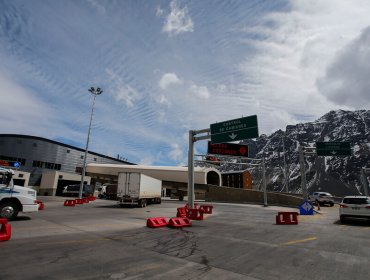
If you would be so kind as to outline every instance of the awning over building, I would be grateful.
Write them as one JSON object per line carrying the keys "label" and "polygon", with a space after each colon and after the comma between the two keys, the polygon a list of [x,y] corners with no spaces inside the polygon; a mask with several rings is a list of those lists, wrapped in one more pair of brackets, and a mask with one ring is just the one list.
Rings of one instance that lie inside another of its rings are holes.
{"label": "awning over building", "polygon": [[[187,183],[188,181],[188,167],[164,166],[156,166],[134,165],[106,164],[100,164],[90,163],[87,166],[86,172],[92,174],[96,174],[113,175],[118,176],[118,173],[123,172],[136,172],[144,174],[151,177],[156,178],[163,181],[167,181]],[[220,172],[214,168],[206,168],[194,167],[194,184],[210,184],[214,185],[221,186],[222,181]]]}

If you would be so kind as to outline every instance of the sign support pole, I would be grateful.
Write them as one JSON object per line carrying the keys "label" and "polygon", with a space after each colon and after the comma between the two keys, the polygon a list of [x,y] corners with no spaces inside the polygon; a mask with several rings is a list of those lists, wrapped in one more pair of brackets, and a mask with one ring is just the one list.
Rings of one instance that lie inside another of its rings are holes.
{"label": "sign support pole", "polygon": [[189,142],[188,161],[188,207],[190,208],[194,208],[194,141],[194,131],[190,129],[189,134]]}
{"label": "sign support pole", "polygon": [[267,199],[267,187],[266,180],[265,163],[265,159],[263,155],[262,162],[262,172],[263,180],[264,196],[264,207],[267,207],[268,206]]}
{"label": "sign support pole", "polygon": [[303,198],[306,200],[308,200],[308,194],[306,182],[306,175],[305,164],[304,160],[303,147],[301,146],[299,146],[299,156],[301,175],[301,185]]}
{"label": "sign support pole", "polygon": [[[190,208],[194,208],[194,202],[195,198],[194,191],[194,143],[197,141],[201,140],[210,139],[210,129],[202,129],[204,130],[199,130],[197,131],[193,130],[189,130],[189,141],[188,162],[188,207]],[[201,134],[202,133],[207,133],[206,135],[195,137],[197,134]]]}
{"label": "sign support pole", "polygon": [[368,183],[366,173],[366,169],[364,168],[362,168],[361,173],[361,178],[363,186],[364,191],[364,195],[367,196],[369,196],[368,191]]}

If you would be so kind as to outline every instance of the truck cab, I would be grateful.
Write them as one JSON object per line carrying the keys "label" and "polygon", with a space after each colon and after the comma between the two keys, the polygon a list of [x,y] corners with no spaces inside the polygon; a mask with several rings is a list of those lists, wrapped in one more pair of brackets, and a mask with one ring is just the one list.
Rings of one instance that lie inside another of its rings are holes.
{"label": "truck cab", "polygon": [[36,191],[32,189],[25,187],[14,185],[13,180],[14,171],[12,169],[4,168],[0,167],[0,218],[6,218],[10,220],[14,219],[18,214],[20,212],[26,213],[33,212],[37,212],[39,207],[37,202]]}

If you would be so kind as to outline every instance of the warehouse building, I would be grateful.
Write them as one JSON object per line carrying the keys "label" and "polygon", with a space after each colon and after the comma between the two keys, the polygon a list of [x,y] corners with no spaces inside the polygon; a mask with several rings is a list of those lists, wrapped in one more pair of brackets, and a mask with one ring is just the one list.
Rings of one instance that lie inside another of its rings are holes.
{"label": "warehouse building", "polygon": [[[11,134],[0,134],[0,163],[7,164],[11,167],[16,169],[21,177],[17,179],[16,183],[24,186],[28,185],[33,187],[38,190],[40,195],[55,195],[66,185],[77,182],[81,179],[85,150],[77,147],[41,137],[27,135]],[[86,160],[87,163],[126,164],[131,165],[132,163],[122,160],[93,152],[89,151]],[[86,182],[90,184],[90,178],[86,176]],[[55,183],[52,187],[47,185],[51,182]],[[44,176],[44,180],[42,180],[43,174],[49,174]],[[44,186],[41,182],[44,181]]]}

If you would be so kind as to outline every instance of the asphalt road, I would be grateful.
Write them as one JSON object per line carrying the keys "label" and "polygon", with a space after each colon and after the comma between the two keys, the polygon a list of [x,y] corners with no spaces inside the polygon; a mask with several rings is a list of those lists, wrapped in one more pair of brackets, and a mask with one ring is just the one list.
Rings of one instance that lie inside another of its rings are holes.
{"label": "asphalt road", "polygon": [[74,207],[64,207],[60,198],[46,199],[45,210],[38,213],[20,216],[16,221],[12,221],[12,240],[0,243],[1,260],[0,265],[0,279],[190,279],[295,279],[334,279],[339,280],[370,279],[370,224],[366,221],[357,221],[344,225],[339,224],[337,207],[321,207],[321,215],[307,216],[299,216],[299,225],[275,225],[275,216],[278,211],[288,211],[293,209],[278,207],[264,207],[257,205],[214,204],[214,213],[202,221],[193,221],[193,226],[180,229],[162,228],[152,229],[146,227],[146,218],[159,216],[170,217],[176,216],[176,208],[184,204],[177,201],[165,201],[160,205],[151,205],[145,208],[120,208],[113,201],[99,200]]}

